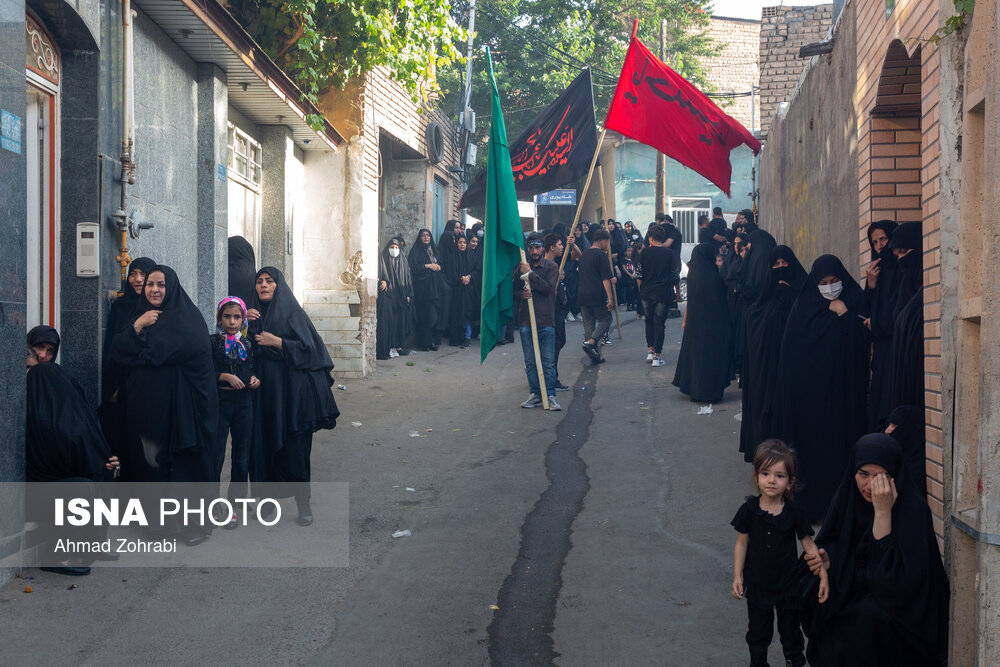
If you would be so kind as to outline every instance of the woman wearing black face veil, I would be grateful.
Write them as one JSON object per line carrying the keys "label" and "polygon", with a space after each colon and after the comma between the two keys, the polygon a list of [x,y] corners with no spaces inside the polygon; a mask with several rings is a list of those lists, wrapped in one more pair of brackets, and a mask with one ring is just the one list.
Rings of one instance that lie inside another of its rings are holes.
{"label": "woman wearing black face veil", "polygon": [[256,276],[256,263],[254,250],[250,243],[242,236],[235,236],[228,239],[228,295],[238,297],[248,304],[253,296]]}
{"label": "woman wearing black face veil", "polygon": [[873,431],[883,428],[888,414],[892,408],[889,398],[889,378],[894,318],[899,288],[899,273],[895,256],[888,243],[897,227],[895,221],[881,220],[871,224],[867,232],[871,253],[872,264],[868,267],[864,294],[866,299],[872,350],[870,365],[870,384],[868,396],[868,428]]}
{"label": "woman wearing black face veil", "polygon": [[781,392],[778,417],[782,438],[798,451],[799,458],[797,502],[802,506],[811,520],[817,521],[823,517],[849,457],[849,447],[865,430],[865,390],[867,375],[865,330],[857,310],[862,298],[862,289],[834,255],[823,255],[816,260],[790,311],[781,346],[777,382]]}
{"label": "woman wearing black face veil", "polygon": [[721,400],[725,389],[730,384],[730,366],[732,357],[733,331],[727,308],[725,288],[715,263],[715,243],[703,243],[695,246],[688,264],[688,301],[681,347],[674,378],[672,383],[693,401],[714,403]]}
{"label": "woman wearing black face veil", "polygon": [[126,280],[122,284],[122,294],[111,304],[104,336],[102,359],[101,404],[98,411],[101,426],[108,442],[114,451],[124,451],[127,436],[124,382],[128,368],[114,362],[111,353],[112,343],[116,334],[130,326],[136,315],[136,310],[146,277],[150,271],[157,263],[146,256],[132,260],[129,266]]}
{"label": "woman wearing black face veil", "polygon": [[442,310],[445,293],[444,277],[437,249],[432,239],[430,231],[426,228],[419,230],[408,257],[409,265],[414,288],[414,301],[416,332],[416,345],[421,350],[436,350],[441,339],[440,330],[445,324],[442,320]]}
{"label": "woman wearing black face veil", "polygon": [[379,256],[379,279],[377,303],[377,326],[376,357],[381,360],[386,360],[393,356],[397,356],[402,350],[411,332],[413,288],[410,275],[409,264],[402,255],[400,238],[392,238]]}
{"label": "woman wearing black face veil", "polygon": [[[122,463],[122,477],[127,481],[152,482],[204,482],[217,481],[215,439],[218,417],[218,398],[215,372],[206,324],[200,312],[181,286],[174,269],[158,264],[152,267],[146,279],[143,294],[139,299],[133,324],[117,334],[112,344],[112,361],[128,368],[123,387],[128,398],[126,405],[128,437],[125,449],[118,453]],[[198,544],[210,530],[192,526],[183,531],[187,544]]]}
{"label": "woman wearing black face veil", "polygon": [[746,336],[745,312],[747,308],[757,300],[769,276],[771,270],[770,251],[776,247],[775,238],[766,231],[758,229],[749,234],[747,239],[748,247],[741,263],[736,291],[737,296],[734,323],[735,336],[734,351],[734,366],[740,373],[742,383],[743,378]]}
{"label": "woman wearing black face veil", "polygon": [[780,385],[777,374],[782,338],[793,302],[805,281],[807,274],[790,248],[783,245],[771,249],[768,256],[771,267],[757,300],[748,306],[745,315],[746,345],[744,355],[744,371],[742,377],[742,417],[740,437],[740,450],[747,462],[752,461],[758,445],[765,440],[777,436],[779,432],[776,417],[779,406]]}
{"label": "woman wearing black face veil", "polygon": [[309,485],[311,478],[311,446],[314,432],[323,429],[333,429],[340,414],[331,391],[333,363],[321,338],[286,282],[282,272],[273,267],[263,267],[257,274],[255,293],[249,305],[250,332],[258,345],[256,374],[262,385],[256,390],[254,411],[257,422],[252,446],[250,478],[254,482],[295,483],[294,494],[299,514],[299,525],[312,524]]}
{"label": "woman wearing black face veil", "polygon": [[[913,405],[922,409],[924,405],[923,338],[922,237],[922,225],[918,222],[908,222],[898,226],[888,244],[897,256],[899,285],[896,303],[890,359],[889,390],[889,403],[892,408],[902,405]],[[904,256],[899,255],[904,251],[908,251]]]}
{"label": "woman wearing black face veil", "polygon": [[[909,667],[940,667],[945,664],[948,642],[949,583],[942,563],[929,509],[902,460],[901,448],[891,437],[877,433],[866,435],[858,441],[816,541],[829,572],[830,592],[827,602],[807,610],[802,619],[809,641],[807,656],[813,667],[884,667],[891,664]],[[823,566],[818,557],[806,561],[814,571]]]}

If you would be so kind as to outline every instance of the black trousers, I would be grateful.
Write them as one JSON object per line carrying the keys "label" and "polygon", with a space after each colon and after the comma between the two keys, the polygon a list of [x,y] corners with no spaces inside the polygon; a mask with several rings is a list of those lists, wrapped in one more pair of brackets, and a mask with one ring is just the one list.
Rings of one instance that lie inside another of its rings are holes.
{"label": "black trousers", "polygon": [[[767,652],[773,637],[774,625],[774,609],[757,607],[747,602],[749,623],[746,638],[751,658],[751,667],[764,667],[768,665]],[[805,642],[800,627],[800,610],[777,607],[777,625],[783,653],[787,665],[794,667],[802,667],[806,663],[804,655]]]}
{"label": "black trousers", "polygon": [[555,354],[556,376],[558,382],[558,367],[560,352],[561,348],[565,346],[566,342],[566,329],[565,322],[566,312],[566,307],[557,302],[555,316]]}
{"label": "black trousers", "polygon": [[232,433],[231,458],[231,480],[227,494],[229,498],[246,497],[249,472],[253,418],[253,409],[251,390],[219,390],[219,419],[216,434],[216,457],[215,480],[219,479],[224,463],[228,435]]}
{"label": "black trousers", "polygon": [[645,331],[647,347],[651,347],[656,354],[660,354],[664,343],[665,333],[665,324],[668,308],[668,303],[657,301],[650,299],[642,299],[645,315]]}

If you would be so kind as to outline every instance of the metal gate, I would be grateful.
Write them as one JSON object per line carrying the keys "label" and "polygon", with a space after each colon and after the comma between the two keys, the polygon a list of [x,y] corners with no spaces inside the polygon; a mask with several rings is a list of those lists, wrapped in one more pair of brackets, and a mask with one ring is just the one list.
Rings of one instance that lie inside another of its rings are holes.
{"label": "metal gate", "polygon": [[697,220],[703,214],[711,217],[712,200],[708,198],[669,197],[669,213],[673,219],[675,224],[681,232],[684,244],[697,244],[698,230]]}

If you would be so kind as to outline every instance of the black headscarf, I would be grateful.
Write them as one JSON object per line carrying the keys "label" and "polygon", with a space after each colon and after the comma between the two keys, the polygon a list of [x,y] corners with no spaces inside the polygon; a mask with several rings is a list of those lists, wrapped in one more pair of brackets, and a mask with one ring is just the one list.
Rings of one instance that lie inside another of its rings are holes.
{"label": "black headscarf", "polygon": [[[413,297],[413,287],[409,264],[402,254],[401,239],[393,238],[387,243],[379,257],[379,278],[388,282],[388,295],[396,308],[405,308],[408,304],[407,299]],[[400,248],[400,254],[394,258],[389,254],[389,248],[392,244]]]}
{"label": "black headscarf", "polygon": [[898,270],[900,274],[899,287],[896,303],[895,316],[899,315],[914,294],[922,289],[922,223],[918,222],[909,222],[898,225],[886,247],[890,249],[908,249],[912,251],[897,261]]}
{"label": "black headscarf", "polygon": [[47,325],[38,325],[27,332],[27,344],[32,347],[39,344],[48,343],[54,345],[53,360],[57,357],[60,345],[60,338],[56,329]]}
{"label": "black headscarf", "polygon": [[926,456],[924,410],[918,407],[910,405],[903,405],[894,409],[886,420],[887,424],[891,424],[895,427],[891,434],[892,438],[898,442],[903,452],[904,462],[915,480],[922,493],[926,496]]}
{"label": "black headscarf", "polygon": [[[107,400],[121,384],[121,375],[124,369],[111,361],[111,345],[115,335],[132,324],[136,315],[136,311],[140,298],[126,278],[122,285],[122,294],[111,304],[103,343],[102,394],[102,400]],[[131,274],[133,270],[139,270],[146,276],[157,263],[150,258],[144,257],[133,259],[128,268],[127,276]]]}
{"label": "black headscarf", "polygon": [[454,219],[449,219],[446,223],[443,231],[437,243],[437,247],[439,263],[445,268],[450,263],[455,250],[455,243],[457,237],[454,232],[454,228],[461,222]]}
{"label": "black headscarf", "polygon": [[781,258],[788,263],[787,267],[771,268],[757,300],[748,306],[744,315],[746,336],[742,370],[742,417],[740,439],[740,449],[746,461],[751,461],[758,445],[766,439],[778,436],[780,430],[776,420],[780,411],[781,389],[778,372],[782,338],[792,305],[807,277],[806,272],[790,248],[783,245],[771,249],[768,255],[769,267]]}
{"label": "black headscarf", "polygon": [[726,300],[726,289],[715,263],[716,248],[714,243],[703,243],[695,246],[688,264],[688,303],[681,347],[673,382],[682,392],[697,401],[715,402],[721,399],[725,389],[730,383],[730,368],[733,345],[733,327],[730,320]]}
{"label": "black headscarf", "polygon": [[[887,238],[891,240],[894,231],[897,227],[897,223],[888,219],[883,219],[870,224],[867,230],[867,236],[870,247],[872,261],[878,258],[879,254],[875,249],[875,245],[872,237],[874,231],[881,230],[886,234]],[[882,248],[884,249],[888,248],[888,244]]]}
{"label": "black headscarf", "polygon": [[255,290],[256,263],[254,250],[250,243],[242,236],[235,236],[228,239],[228,295],[238,297],[248,304]]}
{"label": "black headscarf", "polygon": [[739,288],[744,303],[748,304],[754,302],[758,297],[769,276],[771,269],[770,253],[777,245],[773,236],[766,231],[758,229],[749,235],[748,240],[750,245],[743,260]]}
{"label": "black headscarf", "polygon": [[319,335],[309,317],[302,308],[286,281],[282,272],[274,267],[263,267],[257,272],[255,280],[266,272],[277,283],[271,300],[265,304],[260,301],[255,289],[247,308],[256,308],[262,315],[250,328],[254,334],[264,331],[274,334],[284,341],[281,350],[271,347],[258,346],[257,350],[260,355],[281,356],[288,365],[298,370],[317,371],[323,372],[328,376],[334,366],[323,340]]}
{"label": "black headscarf", "polygon": [[918,222],[899,224],[888,244],[891,249],[902,248],[912,250],[898,261],[899,285],[893,327],[888,393],[890,408],[902,405],[914,405],[920,408],[924,407],[923,370],[924,355],[923,348],[922,225]]}
{"label": "black headscarf", "polygon": [[567,243],[568,229],[564,223],[560,222],[553,226],[552,232],[559,236],[563,244],[564,249]]}
{"label": "black headscarf", "polygon": [[[874,433],[860,437],[847,461],[841,481],[815,542],[829,554],[830,595],[827,602],[814,609],[804,625],[810,638],[809,664],[863,664],[855,656],[865,656],[864,664],[945,664],[948,641],[948,608],[950,592],[928,506],[903,461],[903,453],[897,442],[883,433]],[[872,535],[873,507],[859,493],[854,473],[865,464],[881,465],[893,480],[898,496],[891,510],[891,533],[877,542]],[[855,640],[859,634],[880,637],[875,647]]]}
{"label": "black headscarf", "polygon": [[[165,278],[165,296],[161,305],[154,307],[147,299],[144,291],[137,302],[136,317],[150,310],[161,311],[157,322],[145,328],[138,337],[129,327],[119,332],[112,347],[112,361],[130,369],[145,367],[162,370],[173,369],[174,373],[169,380],[154,386],[143,387],[141,401],[132,396],[128,406],[129,411],[141,411],[169,405],[170,417],[168,460],[183,451],[209,451],[213,446],[218,417],[217,385],[206,323],[200,311],[183,289],[174,270],[168,266],[156,265],[146,275],[161,271]],[[196,479],[188,481],[208,481]]]}
{"label": "black headscarf", "polygon": [[[856,310],[863,291],[835,255],[823,255],[815,261],[791,309],[782,340],[777,380],[782,394],[778,406],[781,412],[778,419],[784,440],[800,453],[798,477],[802,484],[796,498],[811,520],[819,520],[825,513],[849,454],[849,447],[865,430],[865,389],[867,385],[867,366],[865,330]],[[839,298],[849,311],[839,316],[830,310],[830,303],[818,290],[819,280],[833,274],[844,286]]]}
{"label": "black headscarf", "polygon": [[[411,274],[418,303],[439,300],[442,296],[443,271],[431,271],[425,268],[424,264],[435,263],[441,265],[441,259],[429,229],[423,228],[417,234],[409,253],[408,258]],[[428,244],[423,244],[420,239],[422,232],[427,232],[430,238]]]}
{"label": "black headscarf", "polygon": [[26,430],[25,462],[27,482],[45,482],[84,477],[96,480],[104,474],[106,461],[112,454],[98,423],[94,412],[87,403],[81,388],[58,363],[35,364],[27,373]]}

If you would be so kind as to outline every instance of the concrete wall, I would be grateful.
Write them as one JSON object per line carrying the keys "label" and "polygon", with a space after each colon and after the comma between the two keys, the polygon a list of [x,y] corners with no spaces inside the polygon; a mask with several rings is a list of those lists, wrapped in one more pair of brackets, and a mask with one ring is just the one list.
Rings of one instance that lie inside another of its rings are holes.
{"label": "concrete wall", "polygon": [[802,45],[823,40],[833,23],[833,4],[800,7],[792,6],[763,7],[759,51],[760,73],[760,90],[761,134],[767,136],[771,122],[780,103],[788,101],[797,84],[798,79],[807,61],[798,58],[798,50]]}
{"label": "concrete wall", "polygon": [[854,275],[860,275],[856,218],[852,215],[858,203],[856,107],[853,103],[856,71],[855,16],[853,4],[849,4],[842,13],[834,35],[835,43],[832,54],[811,58],[784,116],[775,116],[761,156],[759,171],[761,224],[780,242],[790,246],[807,269],[817,256],[827,253],[836,254]]}
{"label": "concrete wall", "polygon": [[[760,79],[759,52],[760,47],[761,21],[753,20],[711,16],[708,32],[718,46],[717,56],[702,59],[701,64],[707,71],[707,79],[716,89],[717,94],[735,93],[743,94],[758,86]],[[732,103],[723,106],[723,110],[751,131],[760,125],[760,95],[753,96],[732,97]],[[723,100],[715,99],[721,104]]]}

